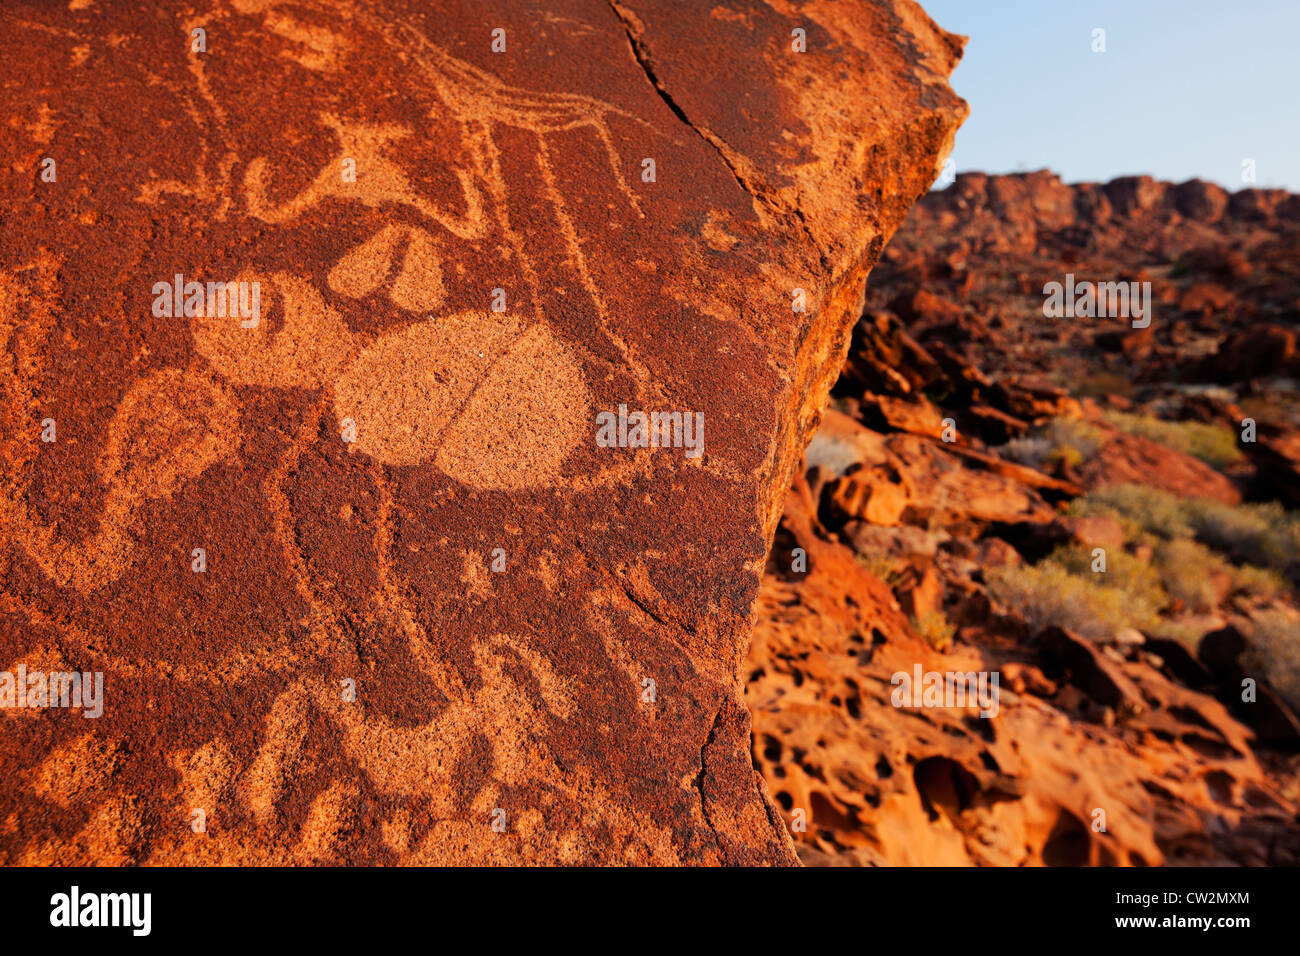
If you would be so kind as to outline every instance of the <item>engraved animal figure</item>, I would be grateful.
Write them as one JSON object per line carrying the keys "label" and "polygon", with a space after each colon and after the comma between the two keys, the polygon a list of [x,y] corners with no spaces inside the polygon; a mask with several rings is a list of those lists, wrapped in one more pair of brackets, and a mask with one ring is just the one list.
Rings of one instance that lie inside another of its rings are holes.
{"label": "engraved animal figure", "polygon": [[[387,467],[429,464],[465,486],[491,491],[540,489],[561,482],[565,463],[588,429],[590,397],[578,355],[549,323],[536,293],[527,309],[448,308],[443,276],[446,242],[463,243],[464,253],[499,236],[534,292],[541,283],[527,238],[513,222],[498,133],[504,128],[533,136],[543,191],[552,205],[564,262],[603,320],[606,310],[553,170],[547,137],[575,130],[592,130],[604,147],[616,187],[638,213],[607,124],[619,109],[591,98],[517,90],[446,54],[410,28],[391,26],[361,9],[356,15],[391,43],[405,47],[463,131],[470,166],[455,173],[463,202],[446,209],[417,191],[388,152],[409,130],[322,114],[321,122],[367,174],[354,190],[343,190],[336,163],[326,165],[306,188],[283,202],[272,201],[274,172],[266,159],[253,159],[243,172],[243,197],[250,215],[271,225],[293,223],[328,199],[406,211],[408,219],[383,226],[336,262],[326,277],[328,291],[284,270],[237,277],[262,283],[264,315],[252,329],[230,320],[195,318],[191,327],[201,364],[149,374],[132,385],[117,408],[99,464],[106,490],[99,531],[86,541],[70,542],[27,510],[21,478],[5,482],[0,500],[0,529],[58,585],[83,595],[118,579],[131,564],[135,527],[145,509],[240,450],[237,386],[301,389],[320,394],[294,440],[293,455],[319,439],[321,416],[331,410],[336,424],[355,423],[355,450],[370,457],[385,509],[394,507]],[[475,740],[487,735],[492,772],[469,801],[476,812],[488,809],[498,789],[530,782],[553,789],[536,770],[549,758],[534,750],[549,721],[567,721],[576,709],[570,692],[543,652],[517,636],[496,634],[472,640],[473,680],[458,675],[408,604],[384,529],[375,531],[381,569],[383,625],[406,640],[414,663],[449,703],[426,724],[410,729],[361,706],[342,705],[335,690],[302,677],[314,654],[345,642],[343,624],[295,540],[285,481],[292,464],[276,469],[265,483],[278,541],[308,611],[308,635],[288,651],[216,653],[208,669],[94,650],[107,667],[180,687],[235,680],[241,673],[282,674],[291,682],[270,707],[258,752],[246,768],[229,768],[256,823],[270,826],[283,787],[287,755],[302,747],[308,708],[325,716],[342,734],[344,750],[381,791],[430,799],[449,815],[459,786],[450,777]],[[355,332],[331,300],[369,301],[382,296],[412,321],[373,335]],[[307,855],[328,858],[331,829],[355,791],[338,779],[317,802],[324,833]],[[313,29],[304,68],[331,70],[343,45]],[[277,13],[277,0],[240,0],[235,7],[275,17],[274,32],[295,38],[303,31]],[[43,269],[32,312],[53,295],[53,267]],[[667,847],[671,841],[649,821],[639,821],[647,840]],[[589,779],[566,799],[583,801],[603,788]],[[0,285],[26,297],[25,284],[4,273]],[[50,612],[2,605],[47,624]],[[200,68],[195,66],[202,98],[214,102]],[[141,203],[182,189],[142,191]],[[68,625],[75,641],[89,645],[91,638]],[[521,667],[533,678],[523,684],[513,674]],[[0,319],[20,323],[12,307]]]}

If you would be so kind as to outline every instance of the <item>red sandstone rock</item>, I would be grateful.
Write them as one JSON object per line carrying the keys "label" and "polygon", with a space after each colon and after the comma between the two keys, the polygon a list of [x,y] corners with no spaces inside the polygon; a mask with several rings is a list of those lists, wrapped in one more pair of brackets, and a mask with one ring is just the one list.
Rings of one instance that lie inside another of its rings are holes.
{"label": "red sandstone rock", "polygon": [[830,490],[832,503],[845,519],[861,518],[872,524],[891,526],[896,525],[909,502],[909,495],[898,474],[882,468],[860,469],[837,481]]}
{"label": "red sandstone rock", "polygon": [[[809,864],[948,865],[1145,865],[1189,863],[1294,863],[1300,860],[1293,799],[1281,793],[1251,749],[1252,733],[1211,696],[1176,685],[1145,661],[1113,661],[1079,646],[1072,673],[1091,673],[1087,685],[1099,698],[1045,677],[1041,665],[1019,648],[960,644],[939,654],[916,635],[883,584],[862,568],[847,549],[816,534],[807,495],[795,491],[789,499],[771,565],[788,567],[789,548],[802,546],[810,557],[807,575],[768,574],[759,601],[759,622],[749,657],[748,700],[754,716],[753,757],[769,782],[783,817],[792,825],[801,858]],[[932,672],[1001,672],[998,715],[981,719],[977,707],[896,707],[894,675],[919,667]]]}
{"label": "red sandstone rock", "polygon": [[1190,218],[1210,222],[1216,221],[1221,218],[1228,206],[1229,194],[1219,186],[1201,181],[1193,180],[1175,186],[1172,191],[1174,204],[1180,213]]}
{"label": "red sandstone rock", "polygon": [[1142,437],[1114,431],[1095,456],[1085,463],[1080,470],[1082,481],[1088,488],[1135,483],[1149,485],[1183,497],[1201,497],[1210,498],[1229,504],[1241,502],[1241,493],[1228,478],[1196,458]]}
{"label": "red sandstone rock", "polygon": [[1236,296],[1216,283],[1196,283],[1183,292],[1178,301],[1178,308],[1183,311],[1208,314],[1228,309],[1236,302]]}
{"label": "red sandstone rock", "polygon": [[1295,359],[1297,352],[1297,330],[1275,325],[1267,325],[1242,331],[1225,342],[1205,364],[1212,377],[1220,381],[1238,381],[1281,372]]}
{"label": "red sandstone rock", "polygon": [[1259,483],[1263,493],[1272,495],[1293,508],[1300,508],[1300,430],[1279,431],[1270,429],[1265,431],[1258,441],[1244,445],[1257,470]]}
{"label": "red sandstone rock", "polygon": [[930,402],[922,397],[911,401],[897,399],[889,396],[864,393],[860,398],[860,414],[867,423],[885,430],[894,430],[932,438],[940,438],[944,431],[943,415]]}
{"label": "red sandstone rock", "polygon": [[1089,548],[1100,547],[1110,549],[1121,549],[1124,543],[1124,529],[1118,520],[1103,516],[1071,516],[1062,521],[1067,528],[1072,539]]}
{"label": "red sandstone rock", "polygon": [[1048,665],[1044,671],[1049,677],[1068,670],[1071,683],[1105,706],[1133,715],[1146,709],[1138,688],[1125,674],[1122,667],[1109,660],[1098,645],[1058,627],[1051,627],[1037,635],[1034,640]]}
{"label": "red sandstone rock", "polygon": [[[9,863],[793,863],[794,849],[751,764],[740,674],[763,563],[792,473],[839,371],[867,272],[912,202],[930,186],[966,109],[945,84],[963,42],[937,29],[911,0],[817,0],[794,7],[743,0],[697,5],[651,0],[462,5],[448,15],[413,0],[207,0],[177,13],[150,5],[6,4],[0,15],[5,240],[0,248],[0,459],[0,666],[105,672],[103,718],[1,716],[0,859]],[[708,443],[697,451],[599,446],[596,414],[620,407],[702,414]],[[187,280],[258,283],[261,316],[173,315],[153,311],[156,283]],[[57,422],[57,441],[40,441],[45,418]]]}

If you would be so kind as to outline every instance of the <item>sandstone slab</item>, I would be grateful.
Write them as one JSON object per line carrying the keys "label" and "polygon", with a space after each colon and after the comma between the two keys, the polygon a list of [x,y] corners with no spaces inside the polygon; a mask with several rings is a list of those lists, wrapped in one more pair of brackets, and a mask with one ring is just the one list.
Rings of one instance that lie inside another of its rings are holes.
{"label": "sandstone slab", "polygon": [[[793,847],[752,766],[740,673],[761,573],[789,479],[841,365],[867,273],[910,205],[932,182],[966,109],[945,83],[962,47],[909,0],[469,2],[201,0],[177,14],[152,5],[18,2],[0,9],[1,142],[8,174],[0,186],[0,669],[103,674],[102,716],[40,706],[0,713],[0,860],[9,863],[793,863]],[[704,424],[669,448],[600,440],[601,414],[672,412]],[[238,292],[224,315],[207,283],[232,283]]]}

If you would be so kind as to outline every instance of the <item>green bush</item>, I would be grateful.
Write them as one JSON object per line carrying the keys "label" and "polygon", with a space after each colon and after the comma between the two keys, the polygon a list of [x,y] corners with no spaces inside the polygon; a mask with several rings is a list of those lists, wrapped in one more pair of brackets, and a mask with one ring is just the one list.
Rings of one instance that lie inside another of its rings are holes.
{"label": "green bush", "polygon": [[1070,513],[1081,516],[1105,516],[1117,518],[1125,528],[1126,538],[1136,541],[1144,531],[1165,539],[1190,538],[1194,531],[1184,515],[1182,502],[1178,497],[1159,489],[1143,485],[1125,484],[1099,488],[1072,502],[1069,508]]}
{"label": "green bush", "polygon": [[1156,609],[1134,598],[1122,587],[1110,586],[1107,575],[1089,573],[1089,578],[1073,574],[1061,565],[1050,560],[1033,567],[998,567],[985,571],[989,588],[998,601],[1020,613],[1034,629],[1053,625],[1063,627],[1092,640],[1108,641],[1127,626],[1149,631],[1157,622]]}

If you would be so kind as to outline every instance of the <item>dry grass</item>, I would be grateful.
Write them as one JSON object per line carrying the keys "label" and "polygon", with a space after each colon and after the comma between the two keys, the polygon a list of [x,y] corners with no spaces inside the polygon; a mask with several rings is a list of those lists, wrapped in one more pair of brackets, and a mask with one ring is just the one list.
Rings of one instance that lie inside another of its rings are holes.
{"label": "dry grass", "polygon": [[1090,639],[1104,642],[1112,640],[1117,632],[1128,627],[1150,630],[1156,624],[1156,609],[1136,601],[1121,587],[1110,586],[1106,575],[1088,573],[1088,577],[1072,573],[1061,565],[1048,560],[1031,567],[1000,567],[987,570],[986,577],[989,588],[998,601],[1020,613],[1034,629],[1053,625],[1065,628]]}
{"label": "dry grass", "polygon": [[1071,512],[1080,515],[1105,515],[1121,521],[1129,545],[1150,545],[1149,561],[1124,548],[1107,549],[1105,573],[1093,572],[1093,550],[1076,544],[1059,548],[1034,567],[989,569],[985,573],[991,593],[1037,628],[1055,624],[1096,640],[1110,640],[1119,629],[1131,627],[1149,635],[1170,637],[1193,643],[1202,635],[1194,620],[1181,621],[1160,615],[1177,602],[1194,612],[1213,612],[1229,595],[1238,594],[1257,603],[1286,596],[1289,588],[1280,571],[1294,567],[1300,550],[1300,517],[1273,505],[1228,506],[1205,499],[1182,499],[1147,486],[1130,485],[1102,488],[1072,503]]}
{"label": "dry grass", "polygon": [[951,646],[956,632],[956,628],[942,611],[927,612],[910,620],[914,628],[936,651],[945,651]]}

